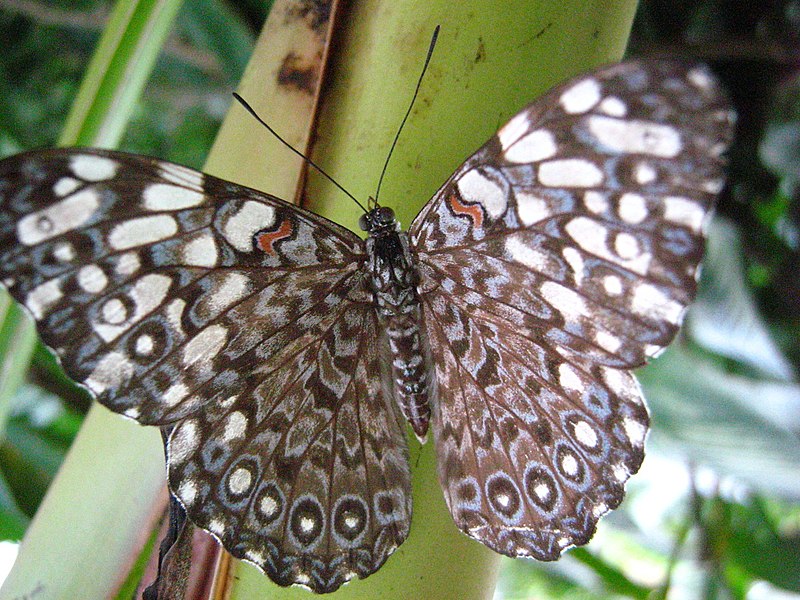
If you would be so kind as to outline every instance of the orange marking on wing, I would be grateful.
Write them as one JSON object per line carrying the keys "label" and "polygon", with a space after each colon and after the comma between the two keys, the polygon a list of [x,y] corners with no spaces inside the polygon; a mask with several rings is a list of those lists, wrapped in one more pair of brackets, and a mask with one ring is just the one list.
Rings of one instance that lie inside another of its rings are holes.
{"label": "orange marking on wing", "polygon": [[283,221],[278,229],[274,231],[259,234],[257,238],[257,246],[264,252],[268,254],[275,254],[275,243],[280,240],[291,236],[293,229],[291,221],[287,219]]}
{"label": "orange marking on wing", "polygon": [[484,217],[482,209],[477,205],[466,205],[461,202],[455,193],[454,193],[449,196],[448,201],[453,212],[457,215],[465,215],[471,218],[475,227],[481,227]]}

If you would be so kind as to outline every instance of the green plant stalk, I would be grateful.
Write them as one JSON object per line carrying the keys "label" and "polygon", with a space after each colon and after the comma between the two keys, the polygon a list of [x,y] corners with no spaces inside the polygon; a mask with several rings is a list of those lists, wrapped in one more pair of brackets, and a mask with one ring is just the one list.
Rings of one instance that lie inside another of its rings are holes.
{"label": "green plant stalk", "polygon": [[[47,598],[98,598],[111,596],[122,581],[147,537],[150,529],[142,524],[154,520],[153,508],[164,488],[163,459],[158,431],[154,428],[144,429],[96,405],[91,411],[25,536],[16,563],[0,591],[0,598],[32,597],[43,592]],[[118,143],[181,3],[177,0],[120,0],[116,5],[87,72],[60,140],[59,145],[92,145],[112,147]],[[33,325],[17,311],[18,338],[33,339]],[[28,364],[33,346],[32,342],[14,350],[23,373]]]}
{"label": "green plant stalk", "polygon": [[89,65],[59,141],[62,146],[72,145],[114,148],[118,146],[175,18],[182,4],[182,0],[120,0],[116,4]]}
{"label": "green plant stalk", "polygon": [[5,291],[0,291],[0,435],[4,436],[10,411],[13,403],[14,394],[24,379],[36,342],[35,330],[29,320],[23,313],[21,308],[14,303]]}
{"label": "green plant stalk", "polygon": [[[327,75],[312,158],[362,201],[373,194],[391,141],[410,100],[435,25],[442,25],[438,45],[419,97],[390,164],[380,202],[393,208],[405,226],[458,165],[515,113],[547,89],[573,75],[622,57],[636,6],[633,0],[611,2],[576,0],[554,3],[544,0],[519,0],[499,3],[471,0],[459,3],[437,0],[422,3],[411,0],[366,0],[351,4],[335,35],[332,72]],[[432,442],[421,448],[413,440],[410,445],[414,492],[414,520],[409,538],[374,576],[343,587],[332,596],[344,598],[487,598],[493,595],[498,564],[497,555],[458,532],[447,510],[435,473],[435,458]],[[326,181],[310,175],[305,206],[358,232],[359,209]],[[253,567],[242,563],[231,582],[232,600],[265,597],[309,599],[306,590],[279,589]],[[239,160],[224,175],[272,191],[255,183],[270,177]],[[241,146],[240,152],[258,155],[251,147]],[[242,84],[258,73],[249,69]]]}

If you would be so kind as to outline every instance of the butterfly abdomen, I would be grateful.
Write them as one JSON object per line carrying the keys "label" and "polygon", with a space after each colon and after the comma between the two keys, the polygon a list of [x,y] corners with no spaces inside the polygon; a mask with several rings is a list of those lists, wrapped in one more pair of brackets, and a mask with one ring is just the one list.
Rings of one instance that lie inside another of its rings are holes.
{"label": "butterfly abdomen", "polygon": [[429,351],[421,331],[422,313],[417,289],[418,273],[411,254],[408,249],[408,237],[406,233],[397,231],[396,226],[372,232],[367,242],[369,278],[374,296],[376,310],[383,327],[391,368],[392,387],[395,399],[418,438],[422,441],[426,436],[431,413],[431,396],[433,388],[432,368]]}

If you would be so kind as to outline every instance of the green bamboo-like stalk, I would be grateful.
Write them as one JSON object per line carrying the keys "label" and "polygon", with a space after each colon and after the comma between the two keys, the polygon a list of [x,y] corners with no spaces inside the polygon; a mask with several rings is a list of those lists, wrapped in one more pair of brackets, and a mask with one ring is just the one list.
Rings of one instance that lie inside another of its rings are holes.
{"label": "green bamboo-like stalk", "polygon": [[[637,3],[633,0],[600,1],[572,0],[556,3],[545,0],[514,0],[505,2],[465,1],[363,0],[351,5],[336,29],[332,69],[327,79],[312,158],[362,201],[374,192],[386,153],[410,99],[435,25],[442,25],[438,46],[418,99],[388,170],[380,202],[393,208],[405,226],[448,175],[519,109],[556,83],[582,71],[621,58]],[[449,517],[435,474],[434,448],[411,442],[415,516],[409,540],[369,579],[350,583],[332,596],[343,598],[489,598],[493,593],[498,560],[495,554],[460,534]],[[357,231],[358,208],[328,183],[312,175],[306,193],[307,207]],[[252,566],[241,564],[232,581],[232,600],[265,597],[310,598],[306,591],[294,589],[280,590]],[[240,161],[225,174],[241,181],[263,181],[269,174],[255,172],[246,161]]]}
{"label": "green bamboo-like stalk", "polygon": [[[163,489],[163,461],[158,430],[141,428],[96,405],[91,411],[27,532],[14,567],[0,590],[0,598],[46,597],[50,599],[101,598],[111,596],[123,579],[150,531],[141,524],[152,520],[153,507]],[[116,5],[87,72],[59,142],[63,145],[98,145],[111,148],[118,143],[181,4],[180,0],[120,0]],[[34,340],[32,324],[17,309],[11,326],[24,342],[15,349],[18,382],[27,365]]]}

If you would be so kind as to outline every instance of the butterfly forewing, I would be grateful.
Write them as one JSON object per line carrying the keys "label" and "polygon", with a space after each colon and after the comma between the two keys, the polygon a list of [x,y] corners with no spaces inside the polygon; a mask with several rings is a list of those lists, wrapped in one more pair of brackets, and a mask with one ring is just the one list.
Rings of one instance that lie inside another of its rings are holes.
{"label": "butterfly forewing", "polygon": [[69,375],[89,388],[105,406],[147,424],[178,423],[169,443],[169,476],[172,490],[184,504],[191,519],[217,536],[234,555],[253,561],[281,584],[301,583],[319,591],[331,591],[353,576],[371,574],[407,536],[410,520],[410,488],[405,431],[389,394],[375,347],[379,340],[371,298],[362,281],[363,242],[349,231],[270,196],[175,165],[115,152],[79,149],[32,152],[7,159],[0,164],[0,275],[13,296],[26,306],[36,320],[44,341],[56,351]]}
{"label": "butterfly forewing", "polygon": [[712,77],[704,68],[663,61],[631,61],[582,76],[548,93],[517,115],[459,169],[416,218],[409,231],[420,267],[425,324],[442,393],[432,423],[437,447],[439,475],[451,513],[461,529],[501,553],[553,560],[568,546],[587,542],[600,516],[621,502],[624,482],[641,464],[648,417],[637,382],[627,370],[642,364],[672,340],[696,287],[696,275],[703,248],[703,225],[723,178],[721,155],[731,138],[732,116]]}

